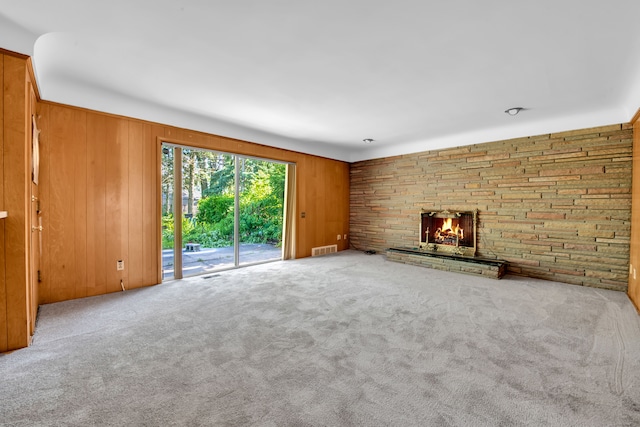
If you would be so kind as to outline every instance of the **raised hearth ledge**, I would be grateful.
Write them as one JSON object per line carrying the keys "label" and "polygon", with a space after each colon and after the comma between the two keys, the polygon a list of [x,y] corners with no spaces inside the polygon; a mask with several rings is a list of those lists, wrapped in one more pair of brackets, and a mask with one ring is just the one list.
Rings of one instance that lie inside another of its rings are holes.
{"label": "raised hearth ledge", "polygon": [[501,279],[506,272],[508,262],[503,260],[466,256],[449,253],[425,250],[417,248],[411,248],[400,247],[387,249],[386,256],[388,260],[398,262],[442,270],[482,276],[497,279]]}

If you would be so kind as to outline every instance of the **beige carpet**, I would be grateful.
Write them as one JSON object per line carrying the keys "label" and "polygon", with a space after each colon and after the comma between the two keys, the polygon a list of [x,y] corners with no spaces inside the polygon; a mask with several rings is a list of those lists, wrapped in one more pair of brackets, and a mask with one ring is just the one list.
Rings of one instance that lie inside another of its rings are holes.
{"label": "beige carpet", "polygon": [[78,425],[362,426],[519,426],[640,426],[640,318],[624,293],[514,277],[497,281],[388,262],[383,256],[346,251],[334,255],[260,265],[128,292],[42,306],[33,346],[0,357],[0,423],[11,426]]}

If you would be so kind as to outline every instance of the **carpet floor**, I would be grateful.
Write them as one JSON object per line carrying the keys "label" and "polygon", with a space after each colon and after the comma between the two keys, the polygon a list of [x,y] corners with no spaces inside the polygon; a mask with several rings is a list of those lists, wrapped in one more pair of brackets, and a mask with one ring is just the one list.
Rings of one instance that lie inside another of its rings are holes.
{"label": "carpet floor", "polygon": [[125,292],[41,306],[33,346],[0,356],[0,424],[10,426],[87,425],[356,426],[640,426],[640,318],[624,293],[511,276],[499,281],[389,262],[384,256],[345,251],[332,255],[258,265]]}

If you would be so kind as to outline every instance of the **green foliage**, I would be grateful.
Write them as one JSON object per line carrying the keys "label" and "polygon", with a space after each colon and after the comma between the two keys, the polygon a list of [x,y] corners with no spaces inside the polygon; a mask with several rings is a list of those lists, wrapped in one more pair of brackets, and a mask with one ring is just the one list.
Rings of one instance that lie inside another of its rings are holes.
{"label": "green foliage", "polygon": [[257,243],[280,243],[282,236],[282,216],[284,200],[284,182],[286,165],[267,162],[259,162],[259,168],[254,168],[251,178],[251,183],[240,196],[240,237],[242,242]]}
{"label": "green foliage", "polygon": [[[240,241],[246,243],[269,243],[280,244],[282,237],[282,222],[286,168],[285,164],[280,164],[252,159],[240,158],[240,216],[239,221]],[[184,243],[198,243],[205,247],[223,247],[233,245],[234,219],[234,170],[233,157],[224,155],[212,155],[207,157],[197,158],[195,164],[207,162],[210,173],[208,182],[204,186],[203,174],[198,175],[203,197],[198,203],[198,211],[196,217],[191,219],[183,218],[182,222]],[[163,229],[162,233],[163,249],[172,248],[174,231],[172,214],[163,215]]]}
{"label": "green foliage", "polygon": [[[198,243],[205,247],[213,248],[216,247],[225,247],[233,245],[233,216],[230,216],[215,224],[200,222],[194,219],[182,218],[183,243]],[[163,216],[163,224],[162,237],[163,249],[173,249],[174,236],[173,214]]]}
{"label": "green foliage", "polygon": [[[174,223],[172,214],[168,214],[163,216],[162,221],[163,226],[162,233],[162,239],[163,249],[173,249],[174,239]],[[194,221],[188,218],[183,217],[182,220],[183,240],[186,240],[187,236],[194,235],[198,234]]]}
{"label": "green foliage", "polygon": [[170,213],[162,216],[162,249],[173,249],[174,245],[174,228],[173,215]]}
{"label": "green foliage", "polygon": [[184,241],[187,243],[198,243],[205,247],[211,248],[218,247],[225,247],[233,245],[233,217],[229,217],[216,224],[200,223],[190,219],[191,227],[188,231],[184,232]]}
{"label": "green foliage", "polygon": [[214,224],[219,222],[229,216],[233,216],[234,196],[232,195],[214,195],[201,199],[198,203],[198,212],[196,218],[199,223],[205,223]]}
{"label": "green foliage", "polygon": [[208,188],[202,190],[202,196],[205,197],[218,194],[233,194],[234,184],[235,165],[232,156],[219,154],[214,158],[213,167],[210,171]]}

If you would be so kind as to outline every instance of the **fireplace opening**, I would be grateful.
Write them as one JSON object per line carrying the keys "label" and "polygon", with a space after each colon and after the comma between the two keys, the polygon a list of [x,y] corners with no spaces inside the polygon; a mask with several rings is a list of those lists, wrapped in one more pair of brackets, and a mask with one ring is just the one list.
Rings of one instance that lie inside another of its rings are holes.
{"label": "fireplace opening", "polygon": [[420,248],[435,251],[453,252],[460,255],[475,256],[476,248],[476,235],[477,211],[458,212],[445,211],[421,212],[420,235]]}

